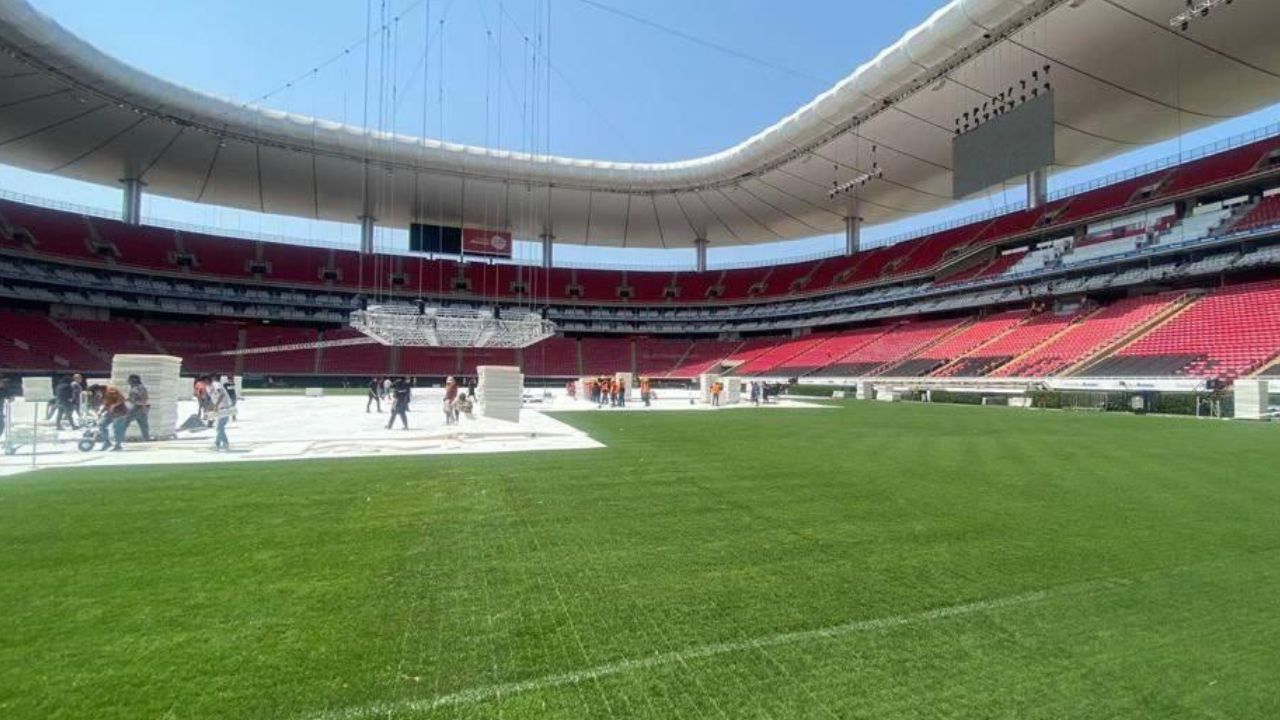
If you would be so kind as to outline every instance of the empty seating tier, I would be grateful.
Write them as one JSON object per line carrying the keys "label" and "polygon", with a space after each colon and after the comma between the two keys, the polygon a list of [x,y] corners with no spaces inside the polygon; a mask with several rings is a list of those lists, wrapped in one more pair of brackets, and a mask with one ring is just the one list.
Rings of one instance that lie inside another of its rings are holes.
{"label": "empty seating tier", "polygon": [[108,361],[88,351],[44,316],[34,314],[0,311],[0,368],[8,370],[76,372],[102,372],[111,366]]}
{"label": "empty seating tier", "polygon": [[[146,323],[141,326],[155,341],[157,346],[168,354],[182,358],[183,371],[189,373],[231,374],[235,369],[235,356],[217,354],[237,349],[240,330],[238,326],[230,323],[211,323],[200,325],[191,325],[172,323]],[[314,339],[315,330],[311,331]]]}
{"label": "empty seating tier", "polygon": [[460,374],[459,361],[459,350],[455,348],[444,348],[406,347],[400,349],[399,358],[399,372],[404,375],[445,377]]}
{"label": "empty seating tier", "polygon": [[[1169,362],[1189,360],[1171,374],[1219,378],[1231,380],[1253,371],[1280,353],[1280,281],[1266,281],[1223,288],[1200,299],[1166,323],[1119,352],[1116,358],[1172,358]],[[1097,372],[1108,371],[1104,364]]]}
{"label": "empty seating tier", "polygon": [[967,319],[946,319],[940,320],[909,321],[898,324],[857,349],[840,358],[832,364],[817,371],[815,375],[835,377],[854,377],[877,374],[912,356],[917,352],[935,343],[962,325]]}
{"label": "empty seating tier", "polygon": [[521,351],[522,367],[525,374],[529,376],[544,377],[573,378],[582,375],[578,366],[578,340],[561,337],[551,337]]}
{"label": "empty seating tier", "polygon": [[664,377],[675,379],[692,379],[704,373],[710,372],[725,362],[743,347],[745,343],[737,341],[698,340],[693,343],[688,352]]}
{"label": "empty seating tier", "polygon": [[914,372],[908,373],[899,368],[890,369],[886,374],[901,376],[922,375],[955,359],[963,356],[1003,335],[1024,321],[1027,316],[1027,310],[1015,310],[995,314],[979,320],[943,341],[920,353],[919,359],[923,361],[936,361],[925,371],[917,372],[929,362],[918,363],[912,368]]}
{"label": "empty seating tier", "polygon": [[1261,199],[1258,204],[1236,223],[1232,229],[1239,231],[1251,230],[1280,224],[1280,194],[1276,194]]}
{"label": "empty seating tier", "polygon": [[810,336],[781,342],[763,351],[739,365],[733,371],[735,375],[746,376],[760,376],[771,375],[788,361],[812,349],[826,340],[826,337],[814,337]]}
{"label": "empty seating tier", "polygon": [[[348,376],[370,376],[388,374],[390,366],[390,348],[375,343],[349,346],[323,347],[320,350],[319,370],[321,374]],[[323,332],[322,340],[330,341],[365,337],[357,331],[346,328],[335,329]]]}
{"label": "empty seating tier", "polygon": [[[243,372],[273,375],[298,375],[313,374],[316,369],[317,349],[313,348],[246,353],[243,357]],[[245,349],[277,348],[314,343],[320,338],[316,329],[269,326],[248,326],[245,333]]]}
{"label": "empty seating tier", "polygon": [[108,356],[119,354],[157,354],[162,351],[157,345],[146,338],[133,322],[116,320],[108,321],[72,319],[64,319],[60,322],[77,336]]}
{"label": "empty seating tier", "polygon": [[664,377],[676,367],[690,351],[693,344],[690,340],[676,340],[652,338],[637,338],[635,347],[636,351],[636,362],[635,371],[639,376],[654,377]]}
{"label": "empty seating tier", "polygon": [[874,327],[850,331],[827,337],[820,343],[782,364],[781,368],[787,376],[799,376],[818,371],[841,362],[851,354],[856,352],[889,331],[891,327]]}
{"label": "empty seating tier", "polygon": [[962,357],[952,364],[939,370],[935,375],[947,377],[969,377],[986,375],[1035,348],[1063,331],[1079,316],[1075,313],[1059,314],[1044,312],[1030,318],[1004,335]]}
{"label": "empty seating tier", "polygon": [[612,374],[618,372],[631,372],[633,367],[632,360],[632,341],[628,338],[586,338],[582,340],[580,348],[583,374],[589,375]]}
{"label": "empty seating tier", "polygon": [[1047,343],[993,373],[1002,376],[1040,377],[1054,374],[1086,359],[1138,329],[1142,325],[1167,308],[1180,297],[1181,293],[1168,293],[1158,295],[1123,299],[1086,316]]}

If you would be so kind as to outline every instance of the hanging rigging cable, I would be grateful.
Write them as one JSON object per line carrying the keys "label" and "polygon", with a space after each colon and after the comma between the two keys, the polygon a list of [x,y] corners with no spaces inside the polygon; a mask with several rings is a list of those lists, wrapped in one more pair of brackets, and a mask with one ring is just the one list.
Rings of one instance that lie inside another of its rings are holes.
{"label": "hanging rigging cable", "polygon": [[[423,28],[423,60],[422,64],[423,82],[420,138],[426,138],[429,109],[429,69],[431,26],[431,1],[426,0],[425,17]],[[419,142],[419,156],[418,168],[415,173],[413,209],[416,221],[422,221],[418,216],[423,208],[420,186],[421,172],[425,165],[425,143]],[[418,283],[417,302],[421,309],[425,304],[423,289],[425,269],[425,258],[419,253],[417,276]]]}
{"label": "hanging rigging cable", "polygon": [[827,82],[811,74],[722,45],[693,35],[594,0],[577,0],[579,2],[603,11],[716,51],[825,87]]}
{"label": "hanging rigging cable", "polygon": [[[373,37],[374,29],[367,24],[365,35],[339,50],[308,70],[295,76],[291,79],[272,89],[234,107],[244,109],[263,102],[304,82],[318,76],[322,71],[350,56],[352,52],[363,45],[367,47]],[[429,0],[415,0],[403,8],[392,20],[397,21],[410,14],[420,6],[430,4]],[[446,15],[453,0],[449,0],[445,9]],[[379,27],[376,32],[382,32],[385,28]]]}

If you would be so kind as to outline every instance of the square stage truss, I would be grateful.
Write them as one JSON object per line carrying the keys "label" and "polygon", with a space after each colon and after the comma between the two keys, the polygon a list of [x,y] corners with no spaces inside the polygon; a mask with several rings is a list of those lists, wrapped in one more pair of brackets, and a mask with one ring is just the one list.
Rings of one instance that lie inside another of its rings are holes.
{"label": "square stage truss", "polygon": [[530,346],[555,334],[556,326],[536,312],[495,312],[488,309],[420,307],[415,305],[389,304],[372,306],[350,313],[350,326],[383,345],[405,347],[443,347],[516,349]]}

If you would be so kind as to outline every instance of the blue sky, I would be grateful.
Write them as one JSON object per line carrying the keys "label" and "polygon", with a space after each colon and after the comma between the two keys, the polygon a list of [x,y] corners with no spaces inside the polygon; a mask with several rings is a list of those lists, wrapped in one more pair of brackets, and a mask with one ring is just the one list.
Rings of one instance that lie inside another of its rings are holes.
{"label": "blue sky", "polygon": [[[378,43],[372,45],[374,99],[365,115],[364,92],[366,1],[224,0],[212,4],[187,0],[34,0],[35,6],[107,52],[159,76],[238,101],[255,101],[284,110],[358,124],[363,123],[462,142],[529,149],[536,135],[536,150],[571,156],[650,161],[677,159],[718,151],[767,126],[833,84],[937,9],[941,0],[897,0],[891,3],[749,0],[385,0],[388,18],[397,17],[393,58],[385,75],[388,95],[395,79],[396,112],[377,117]],[[147,198],[143,214],[240,231],[354,242],[356,229]],[[1280,107],[1275,107],[1055,179],[1054,185],[1072,184],[1279,121]],[[0,188],[87,205],[118,208],[119,191],[50,178],[0,166]],[[865,237],[873,240],[1020,200],[1022,189],[1012,186],[1005,192],[901,223],[867,229]],[[712,251],[715,264],[826,252],[843,244],[839,238],[819,238],[760,248]],[[557,258],[582,262],[689,263],[691,252],[585,250],[558,247]],[[552,61],[549,114],[546,89],[533,94],[525,89],[535,55]],[[602,5],[679,32],[670,32],[605,9]],[[384,4],[372,1],[375,26]],[[430,44],[424,84],[424,36]],[[530,119],[534,103],[539,104],[537,129]]]}

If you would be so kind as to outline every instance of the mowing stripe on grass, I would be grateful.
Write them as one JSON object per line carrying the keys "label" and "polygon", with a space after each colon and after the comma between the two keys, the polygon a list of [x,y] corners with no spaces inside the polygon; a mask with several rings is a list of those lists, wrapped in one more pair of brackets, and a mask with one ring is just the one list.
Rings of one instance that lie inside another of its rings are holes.
{"label": "mowing stripe on grass", "polygon": [[[478,687],[429,698],[400,700],[335,710],[309,716],[306,720],[362,720],[366,718],[390,717],[400,713],[428,711],[450,706],[469,705],[545,689],[576,685],[590,680],[676,664],[720,655],[841,637],[853,634],[927,622],[1036,602],[1064,592],[1065,587],[1052,591],[1042,590],[1017,595],[938,608],[917,613],[851,622],[820,628],[717,643],[604,664],[589,668],[517,682]],[[1097,583],[1084,583],[1093,587]]]}

